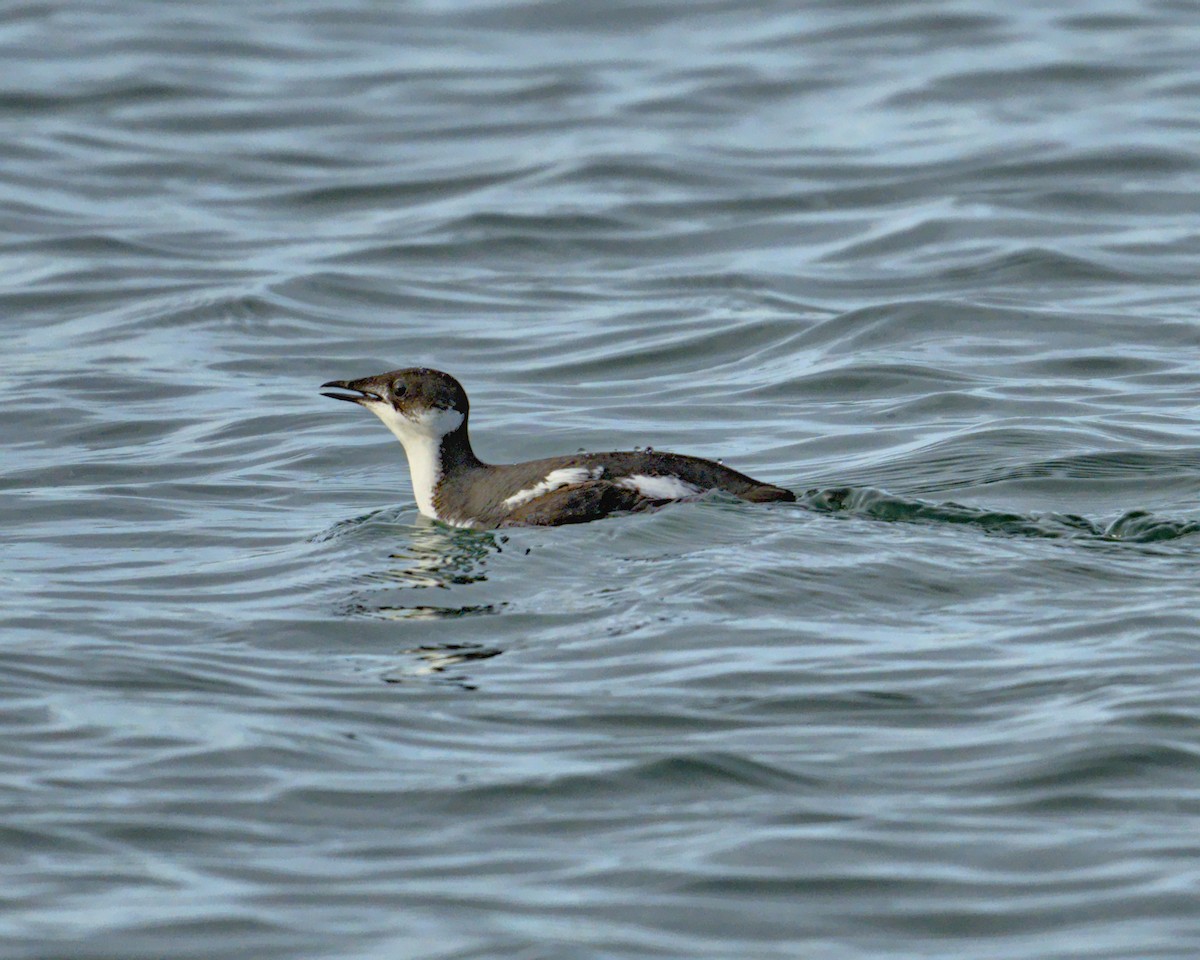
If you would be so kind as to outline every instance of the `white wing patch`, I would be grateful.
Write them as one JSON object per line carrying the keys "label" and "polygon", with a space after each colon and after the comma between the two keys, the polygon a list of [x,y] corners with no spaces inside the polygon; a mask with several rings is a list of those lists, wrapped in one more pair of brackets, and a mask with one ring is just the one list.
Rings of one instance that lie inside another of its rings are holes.
{"label": "white wing patch", "polygon": [[617,485],[634,490],[647,498],[659,500],[674,500],[687,498],[701,492],[701,488],[673,476],[653,476],[641,474],[634,474],[617,481]]}
{"label": "white wing patch", "polygon": [[580,466],[556,469],[547,474],[545,478],[533,486],[519,491],[504,500],[504,505],[511,509],[546,493],[562,487],[585,482],[602,476],[604,467],[591,468]]}

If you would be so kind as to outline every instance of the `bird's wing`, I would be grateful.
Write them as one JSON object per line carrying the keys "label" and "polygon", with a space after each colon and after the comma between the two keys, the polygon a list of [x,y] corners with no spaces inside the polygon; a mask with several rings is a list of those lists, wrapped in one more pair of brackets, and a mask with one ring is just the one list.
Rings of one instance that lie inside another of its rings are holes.
{"label": "bird's wing", "polygon": [[515,508],[505,519],[503,526],[558,525],[586,522],[617,512],[643,509],[661,502],[646,497],[637,491],[606,480],[591,480],[558,488],[536,497]]}

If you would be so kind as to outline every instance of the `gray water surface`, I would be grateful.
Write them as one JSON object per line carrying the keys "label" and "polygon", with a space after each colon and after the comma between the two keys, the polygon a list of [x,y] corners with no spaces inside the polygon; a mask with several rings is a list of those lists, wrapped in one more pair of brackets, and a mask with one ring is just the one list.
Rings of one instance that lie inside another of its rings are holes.
{"label": "gray water surface", "polygon": [[[422,3],[95,2],[0,6],[0,325],[4,338],[0,481],[0,954],[7,958],[735,958],[1193,958],[1200,953],[1200,392],[1200,17],[1190,4],[756,3],[668,0]],[[401,449],[369,414],[319,397],[319,383],[418,363],[452,371],[471,392],[476,450],[494,462],[638,445],[708,456],[799,493],[797,504],[751,505],[717,497],[584,527],[477,532],[447,529],[417,516]]]}

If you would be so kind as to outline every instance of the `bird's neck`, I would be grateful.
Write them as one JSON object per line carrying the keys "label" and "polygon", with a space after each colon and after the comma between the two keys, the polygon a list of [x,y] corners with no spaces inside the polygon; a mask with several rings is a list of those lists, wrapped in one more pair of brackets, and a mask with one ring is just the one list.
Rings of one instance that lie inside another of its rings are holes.
{"label": "bird's neck", "polygon": [[407,456],[415,500],[421,513],[435,519],[448,519],[440,515],[437,503],[439,486],[446,474],[483,465],[474,454],[469,438],[466,415],[454,410],[432,410],[415,420],[397,416],[383,417],[385,423],[402,444]]}

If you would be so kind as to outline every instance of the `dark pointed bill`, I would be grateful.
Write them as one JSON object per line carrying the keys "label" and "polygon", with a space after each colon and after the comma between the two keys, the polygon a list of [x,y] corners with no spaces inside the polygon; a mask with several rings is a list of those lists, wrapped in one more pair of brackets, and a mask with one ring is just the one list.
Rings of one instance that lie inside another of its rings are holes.
{"label": "dark pointed bill", "polygon": [[[355,386],[345,381],[330,381],[321,385],[322,396],[351,402],[360,403],[367,401],[382,401],[381,397],[374,393]],[[329,388],[334,388],[343,392],[338,393],[324,392]]]}

